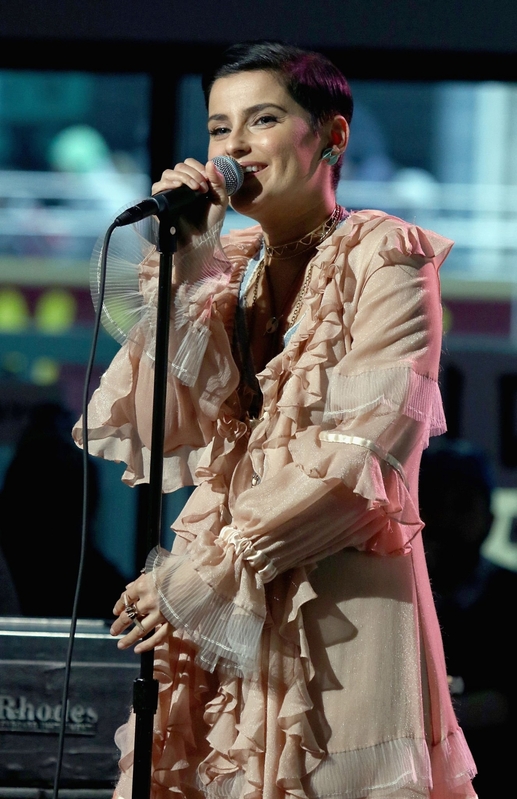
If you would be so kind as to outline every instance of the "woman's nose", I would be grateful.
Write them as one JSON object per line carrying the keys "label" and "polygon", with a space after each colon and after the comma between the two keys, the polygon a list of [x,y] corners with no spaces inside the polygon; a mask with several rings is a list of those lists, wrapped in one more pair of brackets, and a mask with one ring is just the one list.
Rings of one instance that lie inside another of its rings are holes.
{"label": "woman's nose", "polygon": [[226,143],[226,154],[236,158],[250,152],[251,148],[244,131],[238,129],[234,129],[227,138]]}

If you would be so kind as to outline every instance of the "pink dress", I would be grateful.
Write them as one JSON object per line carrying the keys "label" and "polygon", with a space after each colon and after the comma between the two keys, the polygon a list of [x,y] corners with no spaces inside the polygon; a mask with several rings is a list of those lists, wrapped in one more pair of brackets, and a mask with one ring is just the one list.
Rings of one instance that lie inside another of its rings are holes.
{"label": "pink dress", "polygon": [[[476,796],[470,782],[476,770],[451,706],[441,640],[423,554],[417,494],[419,460],[430,436],[446,429],[437,382],[441,342],[441,312],[438,271],[452,242],[378,211],[353,212],[317,250],[300,320],[281,352],[258,376],[264,399],[262,418],[251,427],[239,410],[239,373],[231,352],[240,284],[260,246],[260,229],[235,232],[223,244],[225,257],[205,280],[176,288],[176,302],[183,316],[171,332],[171,371],[166,418],[164,491],[194,483],[197,487],[173,527],[177,534],[172,552],[151,552],[147,568],[153,569],[164,613],[175,630],[156,652],[155,665],[161,689],[154,737],[153,798],[172,795],[265,799],[339,797],[343,799],[463,799]],[[151,424],[152,360],[146,353],[153,321],[150,317],[135,329],[108,369],[89,407],[91,453],[128,463],[124,479],[131,485],[147,480]],[[123,752],[118,796],[130,799],[132,719],[117,735]],[[155,257],[150,256],[141,267],[142,291],[152,309],[156,285]]]}

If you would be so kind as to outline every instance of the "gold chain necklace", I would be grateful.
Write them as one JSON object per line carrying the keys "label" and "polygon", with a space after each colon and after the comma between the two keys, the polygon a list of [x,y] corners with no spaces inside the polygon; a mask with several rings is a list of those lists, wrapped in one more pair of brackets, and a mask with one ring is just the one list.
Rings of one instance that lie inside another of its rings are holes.
{"label": "gold chain necklace", "polygon": [[[263,271],[265,271],[273,312],[265,327],[265,334],[270,335],[276,333],[285,310],[290,303],[292,296],[290,292],[284,303],[281,313],[277,315],[274,303],[274,294],[269,273],[267,269],[273,256],[280,260],[286,260],[299,254],[298,248],[302,245],[304,250],[308,250],[317,246],[333,233],[344,214],[344,210],[337,204],[332,213],[326,221],[300,239],[275,247],[265,246],[265,254],[258,265],[254,282],[251,306],[253,318],[258,294],[258,290]],[[313,266],[311,262],[307,273],[300,289],[297,294],[294,308],[287,325],[288,330],[297,319],[312,276]],[[296,250],[288,255],[282,255],[289,248]]]}
{"label": "gold chain necklace", "polygon": [[298,255],[302,252],[316,246],[322,242],[327,236],[331,234],[341,219],[343,209],[337,204],[332,213],[324,222],[308,233],[299,239],[277,246],[269,245],[265,244],[265,259],[269,264],[273,256],[278,260],[286,260],[294,257]]}
{"label": "gold chain necklace", "polygon": [[304,281],[300,290],[298,294],[296,303],[292,314],[289,320],[288,319],[287,329],[291,328],[298,317],[301,307],[309,285],[312,277],[313,267],[313,262],[311,262]]}

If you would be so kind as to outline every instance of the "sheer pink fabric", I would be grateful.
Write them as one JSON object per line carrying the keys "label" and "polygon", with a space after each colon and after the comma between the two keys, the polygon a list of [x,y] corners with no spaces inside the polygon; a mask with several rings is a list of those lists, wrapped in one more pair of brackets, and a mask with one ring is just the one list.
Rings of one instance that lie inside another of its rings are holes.
{"label": "sheer pink fabric", "polygon": [[[238,377],[230,346],[240,278],[259,245],[260,229],[236,233],[223,243],[228,265],[184,294],[191,325],[204,313],[210,331],[197,379],[190,387],[181,383],[174,365],[181,329],[171,331],[172,361],[166,421],[165,490],[192,483],[198,486],[173,527],[178,535],[172,553],[151,553],[148,568],[153,569],[164,612],[176,630],[155,656],[161,688],[155,735],[153,797],[170,795],[282,799],[286,796],[394,799],[464,799],[475,796],[470,781],[476,770],[451,707],[441,641],[423,555],[417,495],[418,462],[429,437],[445,429],[437,382],[441,335],[441,311],[437,271],[452,243],[375,210],[354,214],[318,249],[300,323],[285,348],[259,376],[264,399],[264,415],[252,430],[239,418]],[[127,462],[126,481],[132,485],[147,479],[152,365],[140,342],[150,333],[144,327],[132,335],[104,376],[90,406],[91,452]],[[129,799],[132,758],[130,724],[118,737],[123,750],[119,796]],[[156,279],[149,262],[142,280]]]}

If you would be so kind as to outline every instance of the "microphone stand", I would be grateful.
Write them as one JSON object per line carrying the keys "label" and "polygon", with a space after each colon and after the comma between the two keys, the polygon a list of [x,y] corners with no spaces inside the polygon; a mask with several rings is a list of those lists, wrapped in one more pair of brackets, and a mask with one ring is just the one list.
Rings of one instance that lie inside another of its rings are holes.
{"label": "microphone stand", "polygon": [[[176,248],[175,212],[165,209],[157,213],[159,224],[158,248],[160,253],[154,380],[148,516],[145,532],[146,553],[160,543],[161,535],[163,472],[163,457],[168,361],[172,272],[172,258]],[[146,799],[150,796],[151,784],[153,721],[158,702],[158,682],[154,677],[154,649],[141,654],[140,675],[133,683],[133,707],[136,718],[135,730],[132,799]]]}
{"label": "microphone stand", "polygon": [[[146,526],[145,546],[147,552],[160,543],[161,533],[163,470],[163,447],[164,443],[171,291],[172,277],[172,258],[177,245],[176,227],[182,208],[196,197],[204,198],[203,203],[208,199],[208,195],[183,186],[172,191],[160,193],[144,201],[119,215],[115,221],[117,225],[124,225],[143,218],[151,213],[158,217],[159,223],[158,248],[160,255],[156,337],[149,491],[148,522]],[[146,799],[150,796],[152,757],[153,721],[158,702],[158,683],[153,676],[154,654],[152,650],[141,654],[140,676],[134,681],[133,706],[136,718],[134,752],[132,799]],[[224,177],[227,190],[230,195],[234,193],[241,187],[243,180],[242,169],[233,157],[221,156],[212,160]]]}

